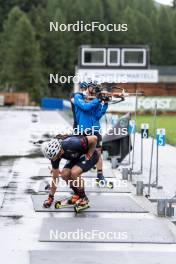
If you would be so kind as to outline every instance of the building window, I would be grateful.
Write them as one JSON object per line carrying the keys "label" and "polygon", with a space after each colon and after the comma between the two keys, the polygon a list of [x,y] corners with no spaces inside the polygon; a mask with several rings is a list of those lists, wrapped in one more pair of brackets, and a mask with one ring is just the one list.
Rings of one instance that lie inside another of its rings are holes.
{"label": "building window", "polygon": [[83,48],[82,51],[82,65],[89,66],[105,66],[106,64],[106,49],[102,48]]}
{"label": "building window", "polygon": [[136,49],[138,48],[128,49],[130,48],[126,49],[124,49],[126,48],[122,49],[122,60],[121,65],[124,66],[132,66],[136,67],[135,66],[139,67],[146,66],[146,49]]}
{"label": "building window", "polygon": [[109,48],[108,51],[107,64],[110,66],[119,66],[120,64],[120,49],[113,48]]}

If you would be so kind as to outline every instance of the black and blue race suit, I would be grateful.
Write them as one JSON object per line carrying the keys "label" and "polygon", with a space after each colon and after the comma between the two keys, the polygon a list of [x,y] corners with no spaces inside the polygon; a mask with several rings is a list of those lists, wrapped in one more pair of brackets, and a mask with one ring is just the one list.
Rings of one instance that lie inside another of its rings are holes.
{"label": "black and blue race suit", "polygon": [[99,157],[97,151],[95,151],[91,158],[88,160],[86,159],[86,155],[88,152],[88,140],[86,136],[72,136],[67,138],[62,141],[62,148],[64,151],[63,155],[61,157],[54,161],[51,160],[52,168],[54,169],[58,169],[59,167],[60,161],[62,158],[67,160],[67,162],[64,168],[70,169],[74,166],[76,165],[80,167],[81,168],[83,172],[85,172],[91,169],[98,161]]}

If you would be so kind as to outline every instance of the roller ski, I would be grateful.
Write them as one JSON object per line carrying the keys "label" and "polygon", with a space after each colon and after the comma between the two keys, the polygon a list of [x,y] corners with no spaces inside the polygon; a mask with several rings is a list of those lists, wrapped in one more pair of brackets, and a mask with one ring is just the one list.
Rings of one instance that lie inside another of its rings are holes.
{"label": "roller ski", "polygon": [[106,177],[101,177],[103,178],[96,178],[96,183],[98,187],[102,188],[106,188],[113,189],[114,187],[113,182],[109,181],[109,182],[104,178]]}
{"label": "roller ski", "polygon": [[54,201],[54,196],[50,194],[49,193],[48,199],[44,201],[43,206],[45,208],[50,208]]}
{"label": "roller ski", "polygon": [[80,198],[79,195],[71,195],[73,196],[66,197],[62,199],[55,202],[55,209],[59,209],[69,207],[73,207]]}
{"label": "roller ski", "polygon": [[88,198],[86,197],[82,198],[80,198],[76,203],[74,206],[74,210],[76,214],[77,213],[81,212],[81,211],[86,209],[90,207]]}

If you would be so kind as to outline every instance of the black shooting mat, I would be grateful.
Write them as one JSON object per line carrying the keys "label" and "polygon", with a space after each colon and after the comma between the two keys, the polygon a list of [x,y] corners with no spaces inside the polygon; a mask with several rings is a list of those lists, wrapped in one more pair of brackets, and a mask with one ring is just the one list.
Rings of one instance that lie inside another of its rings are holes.
{"label": "black shooting mat", "polygon": [[[88,213],[89,212],[114,212],[143,213],[148,212],[143,208],[139,205],[137,203],[130,195],[126,194],[119,194],[111,193],[113,194],[107,193],[103,193],[98,195],[90,195],[88,196],[90,203],[90,208],[87,208],[84,212]],[[44,208],[43,205],[44,200],[46,200],[48,196],[43,194],[39,195],[32,195],[33,204],[34,206],[34,210],[37,212],[48,212],[46,211],[55,212],[73,212],[73,207],[69,207],[60,209],[56,209],[54,208],[54,204],[49,208]],[[61,198],[70,196],[69,192],[68,195],[56,195],[55,197],[55,201],[60,200]]]}
{"label": "black shooting mat", "polygon": [[175,229],[173,232],[173,224],[168,221],[168,220],[155,217],[151,218],[142,218],[138,216],[131,218],[128,216],[121,216],[117,218],[101,218],[85,217],[85,218],[77,216],[73,218],[47,218],[43,219],[42,226],[40,234],[39,241],[44,242],[74,242],[105,243],[130,243],[167,244],[176,243],[176,236]]}
{"label": "black shooting mat", "polygon": [[144,252],[138,251],[133,252],[131,251],[106,251],[84,250],[85,251],[79,250],[75,250],[47,251],[41,251],[36,250],[36,251],[29,251],[30,259],[30,264],[44,264],[59,263],[76,264],[74,263],[81,264],[105,264],[109,263],[114,264],[134,264],[132,263],[138,264],[142,264],[140,263],[147,264],[175,264],[176,252],[158,252],[148,251]]}

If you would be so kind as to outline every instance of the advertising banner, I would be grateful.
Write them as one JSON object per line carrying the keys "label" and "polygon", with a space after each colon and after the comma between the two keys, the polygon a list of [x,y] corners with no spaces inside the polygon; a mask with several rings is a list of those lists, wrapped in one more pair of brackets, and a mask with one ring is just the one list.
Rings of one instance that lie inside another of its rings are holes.
{"label": "advertising banner", "polygon": [[[155,102],[157,101],[157,108],[159,111],[168,112],[176,112],[176,97],[162,97],[164,96],[158,97],[153,97],[155,96],[151,97],[138,97],[138,110],[143,111],[149,111],[154,109]],[[109,111],[123,112],[133,112],[135,109],[135,100],[136,100],[134,96],[130,96],[132,97],[128,97],[124,99],[126,100],[118,104],[114,104],[109,106]]]}

